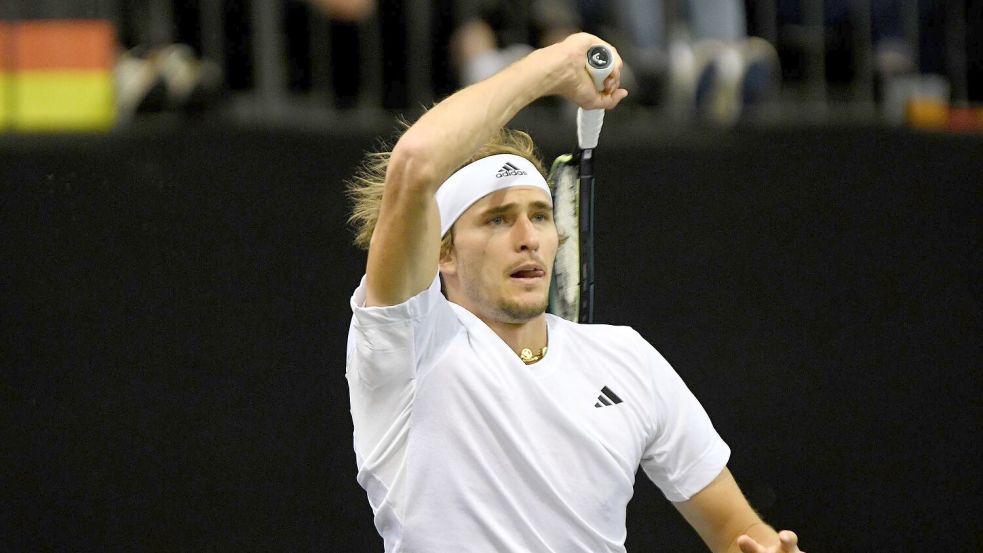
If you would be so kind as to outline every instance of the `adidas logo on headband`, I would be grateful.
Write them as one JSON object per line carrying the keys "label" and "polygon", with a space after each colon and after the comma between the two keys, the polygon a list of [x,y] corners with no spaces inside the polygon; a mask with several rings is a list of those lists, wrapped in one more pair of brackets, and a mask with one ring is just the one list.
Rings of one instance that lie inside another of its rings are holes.
{"label": "adidas logo on headband", "polygon": [[[545,179],[530,160],[513,154],[495,154],[475,161],[461,168],[445,180],[434,195],[440,212],[441,236],[445,236],[455,221],[473,204],[481,198],[493,192],[516,186],[537,188],[543,192],[543,199],[552,205],[552,199],[549,187]],[[490,178],[493,173],[497,178]]]}
{"label": "adidas logo on headband", "polygon": [[496,174],[496,178],[502,178],[510,176],[523,175],[527,175],[528,173],[509,162],[507,162]]}

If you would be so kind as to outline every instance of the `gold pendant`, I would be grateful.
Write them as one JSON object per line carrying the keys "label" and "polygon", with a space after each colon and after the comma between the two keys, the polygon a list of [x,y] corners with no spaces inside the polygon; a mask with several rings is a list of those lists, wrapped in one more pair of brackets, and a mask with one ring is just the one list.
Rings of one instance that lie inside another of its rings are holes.
{"label": "gold pendant", "polygon": [[529,348],[524,348],[520,351],[519,355],[521,360],[526,364],[530,364],[539,360],[543,358],[547,351],[548,347],[543,347],[538,354],[534,355]]}

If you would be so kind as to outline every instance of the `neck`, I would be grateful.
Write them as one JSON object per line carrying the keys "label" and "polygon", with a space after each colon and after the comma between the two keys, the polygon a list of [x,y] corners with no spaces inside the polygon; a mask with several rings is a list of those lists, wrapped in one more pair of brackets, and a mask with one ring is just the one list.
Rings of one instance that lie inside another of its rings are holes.
{"label": "neck", "polygon": [[505,320],[501,314],[480,309],[479,306],[469,301],[467,295],[459,293],[455,287],[448,280],[444,280],[447,299],[468,310],[484,323],[519,357],[523,349],[530,349],[535,355],[548,345],[548,338],[547,325],[545,313],[541,313],[528,320],[521,322],[513,322]]}
{"label": "neck", "polygon": [[530,349],[537,354],[542,348],[548,345],[548,338],[546,318],[544,314],[522,323],[511,323],[492,320],[480,315],[476,315],[518,355],[524,347]]}

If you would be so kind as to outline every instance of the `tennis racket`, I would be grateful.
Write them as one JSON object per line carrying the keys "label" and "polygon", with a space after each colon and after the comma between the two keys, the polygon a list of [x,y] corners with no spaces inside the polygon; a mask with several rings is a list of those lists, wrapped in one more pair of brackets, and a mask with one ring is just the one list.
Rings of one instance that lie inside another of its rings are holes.
{"label": "tennis racket", "polygon": [[[558,232],[565,239],[558,249],[550,291],[549,312],[574,322],[592,323],[594,319],[594,150],[597,146],[604,115],[604,109],[586,110],[579,108],[577,115],[578,150],[573,154],[565,154],[556,158],[551,168],[549,179],[553,194],[555,220]],[[597,45],[588,50],[586,68],[598,90],[603,90],[603,83],[613,69],[613,57],[610,49],[602,45]]]}

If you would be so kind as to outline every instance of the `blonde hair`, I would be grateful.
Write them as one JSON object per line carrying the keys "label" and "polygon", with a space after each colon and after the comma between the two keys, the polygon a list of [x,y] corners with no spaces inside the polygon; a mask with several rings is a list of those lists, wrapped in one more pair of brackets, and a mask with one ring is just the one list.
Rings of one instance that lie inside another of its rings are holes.
{"label": "blonde hair", "polygon": [[[391,146],[383,145],[379,150],[367,153],[354,175],[347,183],[347,192],[352,204],[352,211],[348,220],[355,228],[355,244],[363,250],[367,250],[377,222],[383,195],[386,173],[391,155]],[[522,131],[502,128],[487,142],[470,156],[464,165],[485,157],[498,154],[514,154],[528,159],[542,175],[546,175],[541,158],[530,135]],[[453,228],[442,238],[441,255],[445,255],[453,244]]]}

